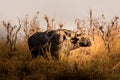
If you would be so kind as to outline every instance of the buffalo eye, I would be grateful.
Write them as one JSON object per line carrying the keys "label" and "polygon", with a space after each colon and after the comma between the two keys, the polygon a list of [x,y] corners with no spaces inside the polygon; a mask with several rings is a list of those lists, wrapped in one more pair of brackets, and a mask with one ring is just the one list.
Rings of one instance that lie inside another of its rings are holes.
{"label": "buffalo eye", "polygon": [[64,34],[63,39],[64,41],[66,38]]}
{"label": "buffalo eye", "polygon": [[69,37],[71,37],[71,34],[69,34]]}
{"label": "buffalo eye", "polygon": [[70,37],[71,37],[71,33],[64,32],[65,34],[66,35]]}
{"label": "buffalo eye", "polygon": [[77,36],[80,36],[82,34],[77,34]]}

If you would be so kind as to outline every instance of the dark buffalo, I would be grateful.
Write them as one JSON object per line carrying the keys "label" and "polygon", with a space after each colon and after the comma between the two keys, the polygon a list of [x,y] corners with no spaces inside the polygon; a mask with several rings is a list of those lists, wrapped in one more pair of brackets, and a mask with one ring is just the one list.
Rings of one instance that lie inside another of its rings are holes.
{"label": "dark buffalo", "polygon": [[[75,32],[74,32],[70,30],[63,29],[59,29],[57,30],[53,30],[42,32],[38,32],[34,34],[30,37],[29,37],[28,41],[28,45],[32,55],[32,57],[37,57],[38,55],[42,56],[46,56],[46,51],[50,52],[52,56],[55,56],[53,57],[58,58],[59,56],[59,51],[64,50],[65,52],[66,53],[67,53],[71,50],[79,47],[84,45],[85,46],[89,45],[89,46],[92,44],[89,44],[89,40],[88,40],[81,38],[82,39],[77,38]],[[85,41],[88,43],[83,42]]]}
{"label": "dark buffalo", "polygon": [[[48,36],[50,36],[54,33],[56,32],[53,30],[51,31],[47,32],[49,31],[42,32],[38,32],[34,34],[30,37],[29,37],[28,41],[28,45],[30,50],[32,54],[32,57],[37,57],[39,54],[43,56],[44,54],[44,52],[47,47],[50,40],[50,37]],[[40,51],[40,49],[41,49],[41,50]]]}

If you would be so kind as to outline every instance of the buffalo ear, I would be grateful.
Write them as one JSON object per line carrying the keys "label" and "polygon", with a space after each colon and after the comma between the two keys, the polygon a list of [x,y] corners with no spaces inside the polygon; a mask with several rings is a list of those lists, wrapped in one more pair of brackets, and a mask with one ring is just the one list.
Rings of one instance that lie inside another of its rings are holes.
{"label": "buffalo ear", "polygon": [[71,43],[76,44],[77,43],[79,39],[75,37],[76,38],[71,38]]}

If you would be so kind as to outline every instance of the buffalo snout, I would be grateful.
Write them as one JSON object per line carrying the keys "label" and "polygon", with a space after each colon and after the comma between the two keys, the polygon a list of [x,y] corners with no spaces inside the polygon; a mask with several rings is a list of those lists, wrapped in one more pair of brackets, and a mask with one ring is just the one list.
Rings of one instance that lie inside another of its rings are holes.
{"label": "buffalo snout", "polygon": [[91,46],[91,42],[89,38],[85,37],[82,37],[79,42],[79,45],[82,47],[87,47]]}

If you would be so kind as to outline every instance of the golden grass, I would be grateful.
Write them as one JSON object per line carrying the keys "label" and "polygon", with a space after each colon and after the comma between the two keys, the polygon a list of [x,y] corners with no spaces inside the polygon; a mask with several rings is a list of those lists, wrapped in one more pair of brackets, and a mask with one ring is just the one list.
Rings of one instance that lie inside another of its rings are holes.
{"label": "golden grass", "polygon": [[[11,51],[10,48],[9,48],[5,46],[5,42],[4,40],[0,40],[0,80],[120,80],[120,33],[118,34],[115,33],[119,30],[115,29],[109,29],[111,30],[108,37],[106,34],[106,40],[103,40],[102,35],[98,34],[101,32],[96,28],[95,29],[96,32],[94,33],[93,37],[88,36],[92,44],[92,46],[88,47],[81,47],[77,49],[69,51],[71,52],[67,54],[69,55],[68,56],[64,55],[67,49],[65,46],[71,44],[69,41],[63,46],[61,51],[60,52],[60,58],[61,59],[57,60],[52,56],[51,56],[49,52],[48,52],[44,54],[48,54],[48,58],[44,58],[40,56],[33,60],[27,44],[26,41],[20,42],[16,44],[16,49],[15,51]],[[108,50],[108,46],[106,46],[106,44],[109,45],[110,51]],[[109,32],[108,30],[106,33]],[[94,37],[94,41],[93,38]]]}
{"label": "golden grass", "polygon": [[[111,53],[100,51],[102,47],[102,46],[94,48],[91,48],[97,51],[96,54],[92,55],[91,54],[93,53],[87,54],[86,54],[79,52],[77,54],[77,50],[69,55],[70,56],[65,56],[63,57],[59,60],[54,59],[52,56],[50,56],[51,58],[46,59],[42,57],[36,58],[37,59],[32,59],[31,54],[28,49],[27,43],[23,45],[23,41],[22,44],[17,44],[17,50],[15,51],[11,51],[7,48],[4,46],[4,42],[1,42],[0,51],[0,80],[74,80],[72,79],[77,80],[119,80],[120,78],[119,73],[120,75],[120,50],[119,51],[118,48],[119,47],[114,47],[115,51]],[[119,44],[116,45],[118,46]],[[83,50],[85,50],[84,48]],[[120,49],[120,46],[119,48]]]}

